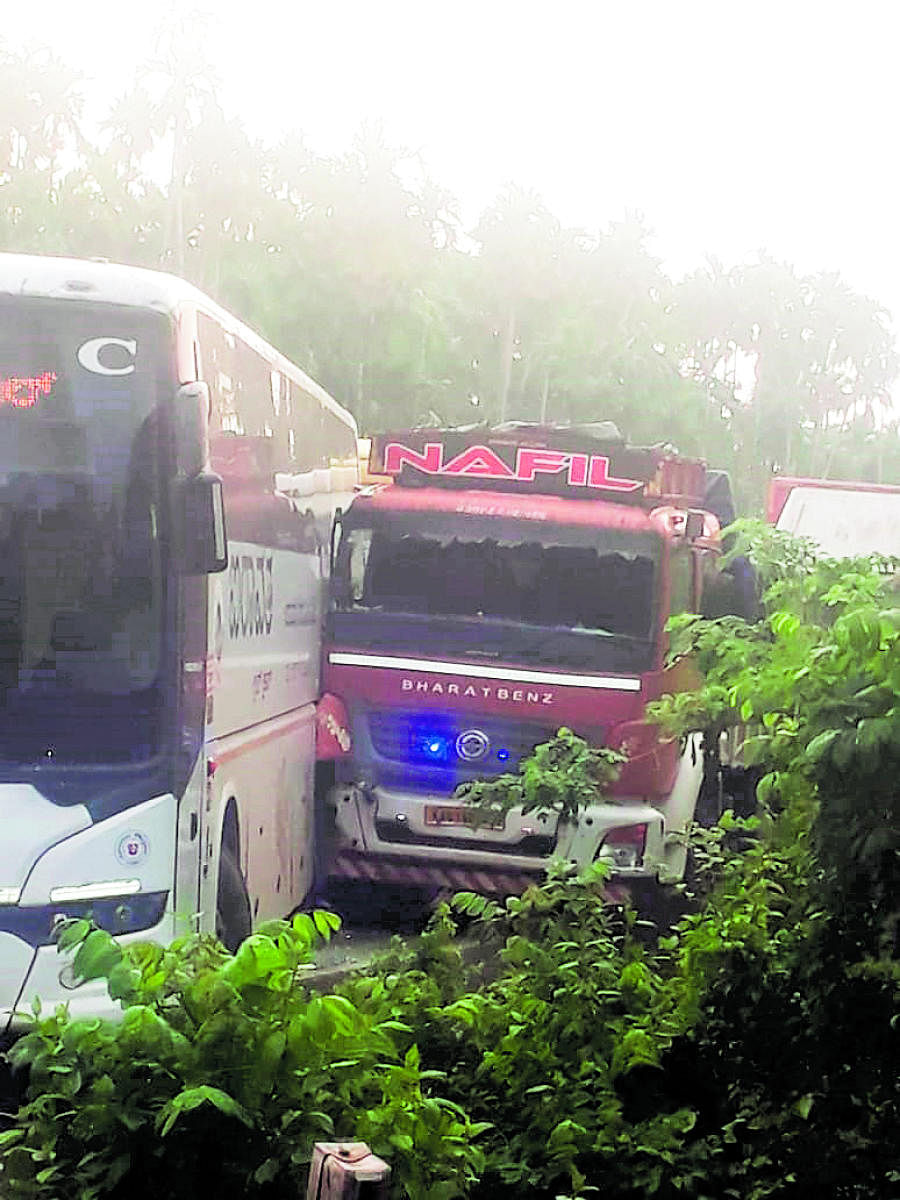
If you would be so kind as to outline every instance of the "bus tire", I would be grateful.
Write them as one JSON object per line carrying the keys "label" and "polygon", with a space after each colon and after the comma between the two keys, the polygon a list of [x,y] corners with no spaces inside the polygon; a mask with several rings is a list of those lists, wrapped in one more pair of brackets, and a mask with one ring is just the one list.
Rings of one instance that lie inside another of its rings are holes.
{"label": "bus tire", "polygon": [[252,930],[251,906],[244,879],[238,863],[228,845],[223,845],[221,850],[217,891],[216,918],[216,933],[219,939],[230,952],[234,953],[245,938],[249,936]]}

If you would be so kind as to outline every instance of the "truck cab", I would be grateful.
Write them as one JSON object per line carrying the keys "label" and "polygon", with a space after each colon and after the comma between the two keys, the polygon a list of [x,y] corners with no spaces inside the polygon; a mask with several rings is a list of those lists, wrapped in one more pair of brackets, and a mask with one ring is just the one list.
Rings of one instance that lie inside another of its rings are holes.
{"label": "truck cab", "polygon": [[[332,877],[501,893],[520,891],[542,873],[552,855],[583,864],[605,858],[620,885],[678,879],[685,868],[684,830],[693,818],[705,771],[699,741],[667,742],[645,718],[647,702],[694,685],[689,662],[666,665],[666,623],[672,612],[697,610],[704,577],[718,552],[719,523],[703,506],[706,465],[659,448],[631,448],[611,424],[573,428],[513,425],[467,430],[431,430],[382,435],[374,439],[369,469],[388,481],[364,489],[336,523],[319,713],[319,757],[331,764],[327,801],[334,811],[336,843],[329,867]],[[453,798],[458,784],[510,771],[564,725],[595,745],[616,748],[628,758],[607,800],[583,812],[577,823],[513,811],[495,825],[474,827],[470,810]]]}

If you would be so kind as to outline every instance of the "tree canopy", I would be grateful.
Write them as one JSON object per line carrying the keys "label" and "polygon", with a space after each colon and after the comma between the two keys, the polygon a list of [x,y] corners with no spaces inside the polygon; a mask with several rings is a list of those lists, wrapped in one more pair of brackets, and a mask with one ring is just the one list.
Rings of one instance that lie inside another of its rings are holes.
{"label": "tree canopy", "polygon": [[378,124],[366,125],[343,155],[313,153],[300,133],[271,146],[254,137],[221,108],[214,71],[203,59],[202,40],[169,29],[127,93],[113,102],[102,121],[86,122],[84,80],[46,49],[0,47],[0,96],[8,123],[0,132],[0,249],[97,257],[176,271],[208,291],[296,360],[356,414],[362,432],[408,425],[511,419],[562,421],[613,419],[634,442],[668,443],[733,472],[743,508],[758,508],[772,471],[891,481],[900,473],[898,419],[890,398],[899,363],[887,312],[830,273],[806,274],[766,257],[728,269],[713,259],[681,282],[671,279],[649,249],[650,230],[633,216],[596,231],[565,227],[536,195],[509,185],[470,228],[462,221],[457,200],[432,178],[419,155],[391,144]]}

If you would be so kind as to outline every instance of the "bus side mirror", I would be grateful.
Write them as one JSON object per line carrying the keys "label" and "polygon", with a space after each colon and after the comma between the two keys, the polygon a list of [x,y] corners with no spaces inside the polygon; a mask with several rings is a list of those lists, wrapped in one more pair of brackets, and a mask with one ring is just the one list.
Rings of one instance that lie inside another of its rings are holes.
{"label": "bus side mirror", "polygon": [[174,402],[174,417],[177,452],[177,465],[179,472],[189,477],[197,475],[207,466],[209,449],[208,436],[208,425],[210,406],[210,394],[208,384],[202,381],[185,383],[177,389]]}
{"label": "bus side mirror", "polygon": [[183,573],[204,575],[224,571],[228,565],[228,557],[222,480],[218,475],[204,473],[180,482],[182,498],[182,525],[181,566]]}

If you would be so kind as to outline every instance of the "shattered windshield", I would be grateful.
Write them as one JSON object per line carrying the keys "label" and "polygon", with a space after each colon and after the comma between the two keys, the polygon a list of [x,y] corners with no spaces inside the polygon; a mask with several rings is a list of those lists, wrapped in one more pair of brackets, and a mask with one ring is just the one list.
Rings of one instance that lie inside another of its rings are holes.
{"label": "shattered windshield", "polygon": [[344,527],[335,562],[334,595],[336,610],[361,614],[421,616],[488,625],[528,631],[519,640],[520,648],[537,647],[534,631],[554,632],[554,639],[540,641],[552,659],[554,653],[570,658],[560,634],[583,645],[588,636],[652,645],[656,615],[655,586],[660,542],[654,534],[587,526],[562,526],[510,519],[462,519],[448,514],[394,514]]}

